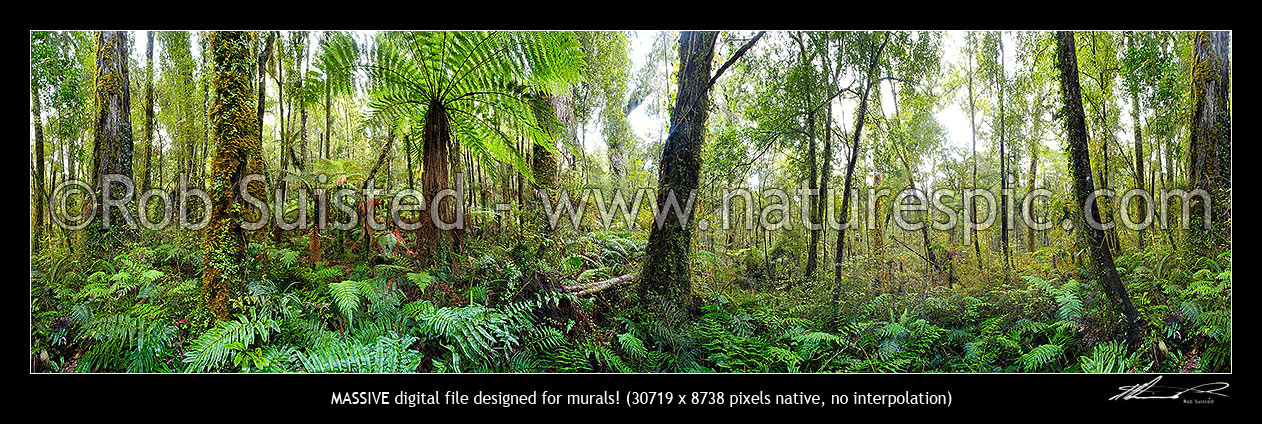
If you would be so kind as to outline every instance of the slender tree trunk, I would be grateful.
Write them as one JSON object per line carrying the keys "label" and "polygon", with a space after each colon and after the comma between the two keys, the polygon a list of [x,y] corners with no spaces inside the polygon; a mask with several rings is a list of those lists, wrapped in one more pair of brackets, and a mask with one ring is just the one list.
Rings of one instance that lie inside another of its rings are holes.
{"label": "slender tree trunk", "polygon": [[32,227],[34,231],[31,247],[33,252],[38,251],[41,247],[45,227],[44,222],[44,215],[47,197],[44,186],[45,165],[44,148],[44,138],[41,115],[42,108],[37,87],[33,82],[31,86],[32,104],[32,112],[35,129],[35,174],[34,179],[35,203]]}
{"label": "slender tree trunk", "polygon": [[[971,152],[972,164],[972,188],[977,189],[977,178],[976,135],[975,108],[973,86],[973,53],[971,48],[969,54],[968,85],[970,128],[972,140],[972,148]],[[971,212],[969,218],[968,227],[971,233],[979,275],[982,270],[981,266],[982,258],[980,254],[980,246],[977,231],[977,208],[975,199],[970,198],[968,203]]]}
{"label": "slender tree trunk", "polygon": [[[274,208],[279,211],[284,211],[286,207],[286,198],[288,189],[287,172],[290,165],[288,151],[290,147],[290,143],[286,118],[284,71],[283,60],[275,60],[278,97],[277,110],[277,125],[280,133],[278,149],[278,156],[279,170],[277,184],[281,195],[275,202]],[[283,231],[279,225],[274,225],[273,230],[273,240],[277,245],[281,242]],[[281,53],[285,51],[282,46]]]}
{"label": "slender tree trunk", "polygon": [[[145,107],[146,119],[145,155],[144,170],[140,192],[148,190],[151,186],[152,147],[153,143],[154,112],[153,67],[154,35],[152,31],[147,31],[147,74]],[[147,211],[141,211],[141,213],[147,213]]]}
{"label": "slender tree trunk", "polygon": [[239,31],[228,31],[211,34],[210,46],[215,71],[214,78],[215,100],[211,110],[211,119],[216,152],[212,165],[212,180],[208,191],[212,205],[211,218],[205,234],[204,248],[205,256],[202,283],[207,305],[220,321],[230,318],[229,299],[240,283],[245,249],[245,235],[241,229],[243,202],[238,188],[249,169],[251,158],[262,158],[256,154],[261,148],[256,112],[256,99],[250,79],[252,33]]}
{"label": "slender tree trunk", "polygon": [[405,153],[407,157],[408,187],[410,189],[415,188],[414,179],[414,173],[413,157],[415,153],[412,142],[410,139],[410,133],[405,133],[404,135]]}
{"label": "slender tree trunk", "polygon": [[299,32],[297,38],[295,39],[296,47],[295,51],[300,55],[298,67],[299,77],[295,78],[298,94],[295,98],[299,105],[300,125],[300,141],[302,153],[300,157],[304,165],[310,156],[308,148],[308,113],[305,99],[300,95],[303,91],[303,81],[306,74],[307,58],[307,53],[306,32]]}
{"label": "slender tree trunk", "polygon": [[999,101],[1000,111],[999,122],[1000,132],[999,143],[1000,157],[1001,197],[999,210],[1001,214],[1001,241],[1004,257],[1005,282],[1009,277],[1011,269],[1011,261],[1008,235],[1009,231],[1008,194],[1008,181],[1009,175],[1008,162],[1006,154],[1006,147],[1005,96],[1006,76],[1004,72],[1004,51],[1001,32],[996,37],[998,41],[999,59],[999,74],[997,75],[999,88]]}
{"label": "slender tree trunk", "polygon": [[[255,152],[259,156],[250,158],[249,164],[252,168],[247,171],[252,174],[263,174],[265,170],[261,146],[262,135],[264,134],[264,117],[266,106],[266,97],[267,65],[271,59],[273,45],[278,32],[272,30],[268,35],[257,60],[257,103],[256,122],[258,129],[260,148]],[[251,195],[258,199],[268,199],[266,188],[258,184],[256,189],[251,190]],[[266,237],[267,230],[265,227],[251,233],[251,237]],[[272,233],[275,242],[279,242],[279,224]],[[252,222],[259,217],[249,216],[244,219]],[[283,204],[277,204],[276,207],[283,208]]]}
{"label": "slender tree trunk", "polygon": [[[806,133],[808,141],[806,148],[806,165],[808,172],[807,189],[813,192],[818,189],[817,149],[815,124],[816,120],[813,98],[813,88],[814,66],[808,54],[802,31],[790,35],[797,42],[799,49],[799,66],[805,69],[810,69],[809,76],[803,78],[803,91],[802,106],[806,113]],[[809,279],[814,275],[817,267],[818,246],[822,227],[818,209],[819,198],[808,193],[807,198],[810,222],[807,228],[809,235],[807,254],[807,260],[804,272],[804,277]],[[814,225],[820,225],[820,228],[813,228]]]}
{"label": "slender tree trunk", "polygon": [[[1033,133],[1029,149],[1031,160],[1029,170],[1027,189],[1031,192],[1035,189],[1038,161],[1038,151],[1041,144],[1040,138],[1041,134],[1040,128],[1042,122],[1041,113],[1041,109],[1036,109],[1041,114],[1036,116],[1032,119]],[[1026,233],[1027,251],[1034,251],[1035,247],[1035,236],[1033,226],[1026,224]],[[1033,209],[1032,203],[1030,208]]]}
{"label": "slender tree trunk", "polygon": [[[694,195],[698,186],[701,161],[700,153],[704,141],[705,125],[708,113],[707,100],[708,84],[717,32],[684,32],[679,38],[679,77],[675,104],[671,111],[670,128],[662,155],[656,204],[659,211],[665,215],[659,225],[654,225],[651,230],[646,251],[647,258],[640,287],[641,300],[656,305],[669,317],[671,307],[689,311],[694,307],[690,276],[691,219],[694,211],[688,205],[690,196]],[[678,203],[680,210],[667,209],[667,201],[672,196]]]}
{"label": "slender tree trunk", "polygon": [[[1191,118],[1192,126],[1190,148],[1189,188],[1206,190],[1210,195],[1208,206],[1199,195],[1191,199],[1190,225],[1193,249],[1202,252],[1211,252],[1230,247],[1231,215],[1230,209],[1231,171],[1231,147],[1230,84],[1230,65],[1228,61],[1228,32],[1199,32],[1194,35],[1193,49],[1192,114]],[[1206,223],[1204,217],[1205,207],[1210,209],[1212,222]]]}
{"label": "slender tree trunk", "polygon": [[[826,218],[829,207],[829,202],[830,198],[828,188],[832,173],[832,104],[830,100],[827,109],[827,114],[824,145],[822,155],[822,168],[820,173],[819,196],[819,201],[817,205],[816,220],[822,224],[828,221]],[[825,227],[822,227],[820,234],[821,238],[824,239],[825,253],[825,259],[828,253],[827,246]],[[812,247],[812,251],[816,250]]]}
{"label": "slender tree trunk", "polygon": [[[815,228],[808,228],[809,236],[808,256],[805,271],[805,278],[814,276],[817,265],[818,246],[821,232],[823,227],[819,214],[819,196],[812,196],[808,195],[808,206],[810,213],[810,224],[819,227]],[[815,137],[815,117],[812,113],[807,116],[808,146],[807,158],[808,176],[808,190],[814,193],[818,188],[817,178],[818,174],[816,155],[817,143]]]}
{"label": "slender tree trunk", "polygon": [[[1141,190],[1145,190],[1144,177],[1144,160],[1140,118],[1140,106],[1138,92],[1136,91],[1132,93],[1132,118],[1134,126],[1135,171],[1135,175],[1136,187]],[[1137,245],[1140,250],[1146,249],[1145,230],[1136,231],[1137,239]],[[1138,202],[1138,211],[1141,222],[1147,214],[1147,204],[1142,202]]]}
{"label": "slender tree trunk", "polygon": [[[1066,124],[1067,144],[1066,148],[1074,183],[1075,195],[1080,212],[1090,213],[1090,217],[1099,222],[1099,211],[1093,202],[1086,210],[1087,201],[1095,189],[1090,168],[1087,131],[1080,90],[1073,32],[1062,31],[1057,33],[1057,65],[1060,71],[1060,81],[1063,102],[1065,106],[1064,119]],[[1082,233],[1087,243],[1091,260],[1098,277],[1114,302],[1120,308],[1126,319],[1125,329],[1128,343],[1138,339],[1138,315],[1117,272],[1112,253],[1105,244],[1104,230],[1084,224]]]}
{"label": "slender tree trunk", "polygon": [[868,106],[868,99],[871,89],[878,82],[876,74],[880,57],[889,40],[890,34],[887,32],[881,45],[874,50],[870,56],[866,74],[866,82],[858,108],[849,159],[843,185],[843,197],[841,206],[842,222],[841,227],[838,231],[836,255],[835,260],[834,289],[832,297],[832,306],[836,306],[840,303],[842,285],[843,261],[845,257],[845,238],[846,228],[850,225],[849,209],[854,170],[858,158],[859,144]]}

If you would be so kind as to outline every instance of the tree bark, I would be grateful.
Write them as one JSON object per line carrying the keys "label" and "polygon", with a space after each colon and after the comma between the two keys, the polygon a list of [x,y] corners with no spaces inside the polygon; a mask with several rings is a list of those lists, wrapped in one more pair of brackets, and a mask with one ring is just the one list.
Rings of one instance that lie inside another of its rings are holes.
{"label": "tree bark", "polygon": [[[133,137],[130,114],[130,99],[128,63],[129,52],[126,32],[118,31],[97,32],[96,44],[95,100],[96,108],[94,131],[93,164],[92,184],[95,202],[98,207],[97,215],[86,231],[81,234],[86,245],[82,251],[94,254],[105,254],[120,246],[119,241],[130,238],[133,233],[124,229],[120,211],[112,211],[109,222],[102,221],[103,184],[106,175],[119,174],[132,178]],[[104,229],[104,225],[109,225],[109,230]]]}
{"label": "tree bark", "polygon": [[[449,154],[452,141],[447,113],[443,104],[435,99],[428,107],[422,134],[423,143],[422,158],[422,190],[425,202],[432,202],[438,192],[449,186]],[[433,220],[428,218],[421,219],[424,223],[421,228],[422,237],[429,254],[435,252],[439,245],[440,233]],[[438,206],[439,217],[444,222],[452,223],[452,197],[447,197]]]}
{"label": "tree bark", "polygon": [[[1194,59],[1192,89],[1192,127],[1190,145],[1189,189],[1203,189],[1210,193],[1210,204],[1206,205],[1199,195],[1191,199],[1191,217],[1192,244],[1197,251],[1204,252],[1218,251],[1230,246],[1231,134],[1231,123],[1229,93],[1228,33],[1224,32],[1199,32],[1194,35],[1193,53]],[[1210,208],[1212,223],[1204,223],[1204,208]],[[1203,229],[1206,225],[1210,226],[1209,230]]]}
{"label": "tree bark", "polygon": [[239,187],[253,160],[257,160],[261,145],[256,118],[256,99],[249,71],[253,66],[252,50],[253,34],[241,31],[228,31],[211,34],[210,47],[214,69],[214,88],[215,94],[210,115],[216,151],[212,164],[212,179],[208,189],[211,200],[211,218],[205,234],[204,249],[205,255],[202,284],[207,306],[220,321],[229,319],[229,298],[240,282],[245,249],[245,234],[241,228],[242,210],[247,208],[242,200]]}
{"label": "tree bark", "polygon": [[31,244],[32,252],[38,251],[41,247],[45,227],[44,222],[44,212],[46,207],[47,197],[44,186],[45,165],[44,148],[44,139],[41,114],[42,107],[37,86],[33,82],[31,86],[32,104],[32,112],[35,129],[35,174],[34,178],[35,204],[32,226],[34,231]]}
{"label": "tree bark", "polygon": [[[1095,189],[1091,174],[1087,131],[1080,90],[1073,32],[1063,31],[1057,33],[1057,65],[1060,71],[1060,79],[1067,139],[1066,149],[1076,197],[1080,212],[1089,213],[1094,222],[1100,222],[1100,212],[1093,202],[1087,209],[1088,201]],[[1089,254],[1096,273],[1115,305],[1119,306],[1125,317],[1126,340],[1130,343],[1138,339],[1138,315],[1117,272],[1111,251],[1106,245],[1104,230],[1091,225],[1083,225],[1082,233],[1088,245]]]}
{"label": "tree bark", "polygon": [[[643,274],[643,281],[639,288],[642,301],[660,306],[659,312],[673,317],[668,308],[692,310],[694,305],[690,279],[690,250],[692,230],[690,225],[693,211],[686,206],[689,198],[697,189],[701,162],[700,156],[708,110],[707,91],[717,32],[684,32],[679,38],[679,76],[675,105],[671,112],[670,129],[661,158],[656,206],[665,215],[659,225],[654,225],[651,230],[646,253],[647,259]],[[673,196],[683,212],[681,217],[676,210],[670,213],[666,207],[668,196]]]}

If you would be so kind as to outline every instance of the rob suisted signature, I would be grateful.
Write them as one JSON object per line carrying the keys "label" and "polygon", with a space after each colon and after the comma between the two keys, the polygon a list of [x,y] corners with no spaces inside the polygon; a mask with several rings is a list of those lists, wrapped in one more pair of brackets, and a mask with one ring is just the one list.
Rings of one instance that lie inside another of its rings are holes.
{"label": "rob suisted signature", "polygon": [[1207,383],[1188,388],[1156,385],[1163,377],[1159,376],[1149,382],[1144,384],[1122,386],[1118,388],[1123,391],[1108,400],[1155,399],[1177,399],[1186,394],[1199,395],[1211,395],[1225,397],[1228,395],[1218,392],[1230,386],[1225,382]]}

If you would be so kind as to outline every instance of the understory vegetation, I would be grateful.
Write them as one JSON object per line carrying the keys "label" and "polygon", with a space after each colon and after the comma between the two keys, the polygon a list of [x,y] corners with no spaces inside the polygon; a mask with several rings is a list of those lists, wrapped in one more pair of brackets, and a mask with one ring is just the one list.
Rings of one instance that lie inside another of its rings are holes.
{"label": "understory vegetation", "polygon": [[231,321],[213,321],[198,304],[199,254],[161,241],[84,267],[38,255],[33,263],[32,352],[35,370],[62,372],[906,372],[1230,372],[1231,325],[1230,303],[1221,300],[1231,289],[1230,255],[1190,262],[1169,251],[1120,257],[1118,263],[1144,321],[1143,342],[1129,347],[1115,340],[1120,323],[1099,287],[1073,277],[1083,271],[1070,266],[1043,269],[1013,281],[964,281],[958,291],[927,285],[912,274],[893,276],[906,282],[904,291],[885,292],[859,271],[846,287],[847,299],[836,309],[828,304],[829,283],[820,279],[790,283],[753,280],[735,255],[699,252],[697,262],[712,274],[699,283],[707,288],[702,315],[689,325],[672,329],[640,306],[634,290],[610,290],[588,299],[560,292],[556,285],[628,271],[642,255],[644,242],[626,233],[592,232],[559,250],[539,252],[525,246],[475,245],[453,261],[461,267],[417,269],[404,257],[376,264],[346,258],[312,265],[302,260],[298,246],[248,246],[246,280],[241,295],[232,299],[236,313]]}

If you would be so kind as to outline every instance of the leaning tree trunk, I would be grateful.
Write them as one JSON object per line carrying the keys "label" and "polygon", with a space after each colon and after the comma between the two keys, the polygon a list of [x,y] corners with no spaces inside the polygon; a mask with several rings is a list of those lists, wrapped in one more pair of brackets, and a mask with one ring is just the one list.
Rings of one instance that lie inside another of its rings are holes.
{"label": "leaning tree trunk", "polygon": [[883,43],[874,51],[869,60],[866,76],[867,81],[858,108],[849,159],[843,185],[843,197],[841,206],[842,222],[838,231],[837,248],[835,254],[834,290],[832,296],[832,306],[836,307],[839,303],[841,295],[843,270],[842,265],[844,258],[846,228],[850,225],[849,214],[850,196],[855,166],[858,158],[859,144],[868,106],[868,99],[871,89],[877,82],[876,73],[880,57],[889,40],[889,33],[886,33]]}
{"label": "leaning tree trunk", "polygon": [[124,224],[119,211],[112,211],[109,222],[102,221],[103,206],[102,189],[106,174],[120,174],[130,179],[132,175],[133,136],[130,118],[130,96],[127,60],[129,53],[127,46],[127,33],[120,31],[97,32],[96,44],[95,102],[96,106],[94,129],[93,164],[92,184],[97,212],[93,221],[81,235],[84,246],[83,252],[91,254],[106,254],[119,246],[120,239],[127,239],[134,233],[120,227]]}
{"label": "leaning tree trunk", "polygon": [[[701,160],[700,156],[708,110],[707,93],[714,47],[717,36],[717,32],[684,32],[679,38],[679,73],[676,101],[671,113],[670,130],[662,154],[656,203],[659,213],[665,214],[651,230],[646,251],[647,259],[639,288],[642,301],[660,306],[659,312],[669,313],[670,309],[689,310],[693,307],[690,273],[690,250],[692,230],[689,225],[694,211],[685,206],[698,187]],[[671,195],[682,207],[671,213],[666,205]]]}
{"label": "leaning tree trunk", "polygon": [[[1231,123],[1229,96],[1228,34],[1224,32],[1197,32],[1194,38],[1194,57],[1192,91],[1193,106],[1191,119],[1192,125],[1191,138],[1190,189],[1203,189],[1210,193],[1210,204],[1206,205],[1199,195],[1192,198],[1190,216],[1193,246],[1202,253],[1230,247],[1230,203],[1231,177],[1230,173]],[[1204,223],[1204,209],[1210,208],[1212,223]]]}
{"label": "leaning tree trunk", "polygon": [[[1088,211],[1085,206],[1095,189],[1091,174],[1087,132],[1081,97],[1073,32],[1062,31],[1057,33],[1058,48],[1057,65],[1060,69],[1060,79],[1067,138],[1067,151],[1076,199],[1081,210],[1098,224],[1100,220],[1099,210],[1093,201]],[[1125,326],[1127,342],[1134,342],[1138,335],[1138,315],[1117,272],[1111,251],[1106,244],[1105,233],[1100,225],[1082,225],[1092,263],[1099,279],[1116,305],[1120,306],[1126,320]]]}
{"label": "leaning tree trunk", "polygon": [[202,280],[202,288],[207,306],[219,320],[227,320],[229,316],[229,298],[241,280],[245,248],[245,235],[240,225],[243,217],[242,210],[246,209],[238,187],[252,165],[248,162],[260,160],[261,141],[258,130],[254,92],[250,72],[252,68],[252,33],[238,31],[228,31],[210,34],[210,47],[214,68],[214,99],[210,112],[213,140],[217,147],[212,164],[212,173],[208,191],[211,201],[211,214],[203,245],[205,256]]}

